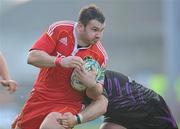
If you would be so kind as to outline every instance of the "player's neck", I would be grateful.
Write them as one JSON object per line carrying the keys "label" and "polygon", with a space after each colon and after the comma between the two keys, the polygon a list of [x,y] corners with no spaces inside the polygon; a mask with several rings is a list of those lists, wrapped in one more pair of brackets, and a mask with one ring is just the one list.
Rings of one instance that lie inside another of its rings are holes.
{"label": "player's neck", "polygon": [[90,46],[86,44],[86,43],[79,39],[77,39],[78,43],[79,46],[83,47],[87,47]]}

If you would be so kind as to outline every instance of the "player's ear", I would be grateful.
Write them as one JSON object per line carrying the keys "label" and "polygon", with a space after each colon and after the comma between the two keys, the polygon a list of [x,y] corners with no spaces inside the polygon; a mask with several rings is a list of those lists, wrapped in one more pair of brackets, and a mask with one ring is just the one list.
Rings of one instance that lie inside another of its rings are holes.
{"label": "player's ear", "polygon": [[83,32],[84,28],[84,25],[80,22],[78,22],[77,27],[77,28],[79,32]]}

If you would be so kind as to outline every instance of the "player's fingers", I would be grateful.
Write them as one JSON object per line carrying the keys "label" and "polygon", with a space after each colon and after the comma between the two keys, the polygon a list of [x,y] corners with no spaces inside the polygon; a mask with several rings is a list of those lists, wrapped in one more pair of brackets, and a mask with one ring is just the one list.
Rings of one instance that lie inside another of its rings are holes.
{"label": "player's fingers", "polygon": [[75,61],[73,61],[72,63],[71,61],[70,67],[75,68],[81,69],[82,66]]}
{"label": "player's fingers", "polygon": [[82,58],[77,56],[76,57],[76,62],[82,65],[84,64],[84,62]]}
{"label": "player's fingers", "polygon": [[79,65],[75,63],[74,63],[72,67],[75,68],[79,69],[79,70],[83,68]]}
{"label": "player's fingers", "polygon": [[81,72],[84,73],[86,72],[84,65],[83,65],[81,69]]}
{"label": "player's fingers", "polygon": [[12,89],[10,85],[9,87],[8,85],[7,90],[11,92]]}
{"label": "player's fingers", "polygon": [[9,83],[15,85],[17,85],[17,82],[13,80],[9,80]]}
{"label": "player's fingers", "polygon": [[84,62],[81,57],[75,56],[74,56],[71,61],[73,62],[71,63],[77,63],[75,64],[83,65],[83,61]]}
{"label": "player's fingers", "polygon": [[62,123],[63,127],[68,128],[69,128],[69,124],[67,120],[62,120]]}
{"label": "player's fingers", "polygon": [[62,114],[58,114],[60,115],[56,116],[56,120],[61,126],[62,124],[62,117],[63,119]]}
{"label": "player's fingers", "polygon": [[15,87],[17,86],[11,85],[9,87],[9,92],[11,93],[15,92],[17,88]]}
{"label": "player's fingers", "polygon": [[62,124],[63,128],[68,129],[70,129],[69,126],[63,125]]}
{"label": "player's fingers", "polygon": [[75,68],[82,69],[83,68],[83,64],[80,62],[76,61],[72,64],[75,66],[77,67]]}
{"label": "player's fingers", "polygon": [[1,84],[4,86],[8,86],[9,84],[10,83],[6,80],[1,80]]}
{"label": "player's fingers", "polygon": [[13,93],[13,87],[10,86],[9,85],[7,91],[8,89],[9,93]]}
{"label": "player's fingers", "polygon": [[84,74],[83,71],[79,70],[80,69],[75,69],[74,71],[77,77],[77,78],[81,78],[83,75]]}
{"label": "player's fingers", "polygon": [[57,121],[60,125],[63,125],[62,120],[61,118],[58,118]]}
{"label": "player's fingers", "polygon": [[90,72],[96,75],[96,68],[94,67],[92,67],[92,70]]}
{"label": "player's fingers", "polygon": [[16,91],[17,87],[17,83],[15,81],[11,80],[9,82],[9,89],[10,93],[12,93]]}

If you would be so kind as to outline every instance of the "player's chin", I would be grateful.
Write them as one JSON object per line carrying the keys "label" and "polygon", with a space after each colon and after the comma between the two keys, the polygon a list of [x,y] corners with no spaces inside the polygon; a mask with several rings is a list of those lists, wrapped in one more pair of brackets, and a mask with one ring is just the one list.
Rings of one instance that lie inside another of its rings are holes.
{"label": "player's chin", "polygon": [[93,40],[92,39],[91,44],[94,44],[98,42],[98,40]]}

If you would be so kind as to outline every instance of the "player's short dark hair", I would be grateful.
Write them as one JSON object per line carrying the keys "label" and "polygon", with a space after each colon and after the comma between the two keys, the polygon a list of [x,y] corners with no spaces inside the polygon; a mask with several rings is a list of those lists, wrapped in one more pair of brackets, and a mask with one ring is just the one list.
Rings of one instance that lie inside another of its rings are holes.
{"label": "player's short dark hair", "polygon": [[103,24],[105,22],[105,18],[102,12],[101,11],[96,5],[92,4],[91,5],[84,7],[80,10],[78,21],[84,25],[85,26],[87,25],[90,20],[96,20]]}

